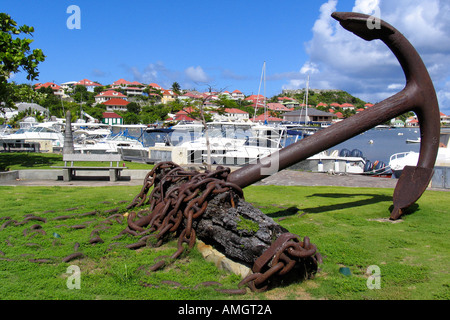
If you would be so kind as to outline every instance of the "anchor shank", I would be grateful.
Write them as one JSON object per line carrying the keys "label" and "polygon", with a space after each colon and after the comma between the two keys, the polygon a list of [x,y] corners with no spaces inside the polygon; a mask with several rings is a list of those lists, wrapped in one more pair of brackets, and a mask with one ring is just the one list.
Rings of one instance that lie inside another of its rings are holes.
{"label": "anchor shank", "polygon": [[[385,122],[402,113],[410,106],[410,95],[402,91],[364,111],[333,125],[295,143],[286,147],[263,159],[257,164],[248,165],[233,172],[228,176],[228,181],[236,184],[243,188],[263,179],[268,176],[295,164],[324,150],[326,150],[338,144],[370,129],[381,123]],[[391,108],[394,103],[397,107],[395,109]]]}

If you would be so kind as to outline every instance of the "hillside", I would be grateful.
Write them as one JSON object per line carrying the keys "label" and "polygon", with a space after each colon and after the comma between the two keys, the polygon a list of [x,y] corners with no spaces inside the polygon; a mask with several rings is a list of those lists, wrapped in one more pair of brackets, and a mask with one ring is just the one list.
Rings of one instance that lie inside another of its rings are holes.
{"label": "hillside", "polygon": [[[320,103],[325,103],[327,104],[336,103],[340,104],[347,103],[353,104],[356,108],[364,108],[364,104],[368,103],[354,96],[345,91],[339,90],[330,90],[312,89],[308,89],[308,105],[312,105],[315,106]],[[276,97],[288,96],[297,100],[298,102],[303,103],[305,98],[306,89],[299,89],[295,90],[283,90],[283,92]]]}

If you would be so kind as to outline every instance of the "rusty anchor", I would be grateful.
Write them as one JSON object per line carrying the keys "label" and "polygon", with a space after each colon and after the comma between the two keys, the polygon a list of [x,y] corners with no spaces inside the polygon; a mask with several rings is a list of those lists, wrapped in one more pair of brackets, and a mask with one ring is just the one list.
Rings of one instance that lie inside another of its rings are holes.
{"label": "rusty anchor", "polygon": [[380,19],[379,28],[368,28],[369,20],[374,18],[365,14],[350,12],[333,12],[332,17],[340,22],[341,26],[368,41],[379,39],[387,45],[397,58],[404,72],[406,79],[406,85],[402,91],[347,119],[322,130],[263,159],[259,163],[245,166],[231,173],[228,177],[228,181],[236,184],[243,188],[309,157],[334,146],[382,123],[409,111],[414,111],[419,120],[421,137],[420,154],[417,166],[406,166],[394,190],[393,199],[394,207],[389,218],[396,220],[413,204],[420,198],[431,180],[438,150],[440,127],[440,119],[438,103],[434,87],[425,65],[416,50],[402,34],[388,23]]}
{"label": "rusty anchor", "polygon": [[[321,256],[315,245],[310,242],[308,237],[304,237],[303,241],[280,226],[274,226],[261,233],[270,238],[265,242],[260,242],[256,245],[251,241],[243,243],[242,239],[254,239],[252,233],[257,231],[245,230],[251,236],[246,236],[230,223],[235,221],[231,216],[243,208],[247,215],[250,208],[244,206],[242,189],[266,177],[378,125],[408,111],[414,111],[419,119],[421,134],[420,156],[417,165],[405,168],[395,188],[393,197],[394,207],[391,213],[391,219],[398,219],[410,205],[417,201],[425,190],[432,176],[438,149],[440,119],[436,93],[426,68],[417,52],[404,36],[389,24],[380,20],[380,29],[368,28],[370,16],[357,13],[333,13],[332,16],[345,28],[366,40],[380,39],[388,46],[400,62],[406,77],[406,86],[402,91],[364,111],[318,132],[311,136],[278,151],[254,164],[243,167],[233,172],[229,168],[219,167],[214,171],[199,172],[195,171],[186,171],[176,164],[169,161],[159,163],[147,174],[141,191],[127,207],[129,209],[149,204],[149,208],[138,213],[132,212],[127,217],[128,226],[118,235],[129,234],[140,237],[139,242],[126,246],[133,250],[155,242],[157,246],[161,245],[165,237],[171,234],[178,234],[178,249],[170,258],[175,259],[183,253],[185,244],[192,248],[198,235],[211,238],[214,243],[232,248],[239,248],[239,253],[245,252],[245,259],[253,261],[252,273],[239,283],[237,293],[245,293],[243,286],[247,286],[253,291],[267,290],[269,284],[278,282],[278,278],[291,274],[298,276],[297,272],[302,268],[308,270],[307,274],[313,274],[318,270],[317,266],[321,261]],[[227,233],[222,237],[218,231],[225,220],[235,234]],[[166,262],[161,260],[149,269],[154,271],[164,266]],[[209,201],[219,201],[212,210],[214,214],[208,213]]]}

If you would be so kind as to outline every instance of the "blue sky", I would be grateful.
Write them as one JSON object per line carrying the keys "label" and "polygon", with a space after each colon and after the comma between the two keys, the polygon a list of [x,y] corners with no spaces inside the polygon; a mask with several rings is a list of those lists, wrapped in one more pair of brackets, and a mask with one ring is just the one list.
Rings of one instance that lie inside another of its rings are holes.
{"label": "blue sky", "polygon": [[[384,45],[368,43],[345,31],[328,16],[332,11],[371,11],[366,13],[377,13],[404,33],[423,56],[432,76],[443,109],[449,114],[450,90],[449,72],[450,48],[442,45],[450,26],[447,1],[432,0],[426,2],[414,0],[385,1],[369,0],[318,0],[310,1],[288,0],[273,1],[243,0],[142,1],[28,0],[3,1],[0,10],[11,15],[20,25],[25,24],[35,27],[33,47],[42,49],[47,58],[39,67],[40,76],[38,81],[62,83],[86,78],[107,85],[121,78],[148,83],[155,82],[168,89],[174,81],[180,82],[182,88],[204,90],[210,85],[214,88],[232,91],[239,88],[244,94],[258,93],[262,66],[266,60],[266,96],[279,94],[283,88],[304,88],[306,76],[310,75],[310,87],[316,88],[345,90],[367,101],[377,102],[398,91],[405,80],[401,70]],[[69,5],[77,5],[81,11],[80,29],[69,29],[66,24],[72,13],[66,13]],[[417,18],[436,36],[430,38],[429,34],[417,32],[417,22]],[[27,82],[23,74],[15,74],[12,79],[18,83]]]}

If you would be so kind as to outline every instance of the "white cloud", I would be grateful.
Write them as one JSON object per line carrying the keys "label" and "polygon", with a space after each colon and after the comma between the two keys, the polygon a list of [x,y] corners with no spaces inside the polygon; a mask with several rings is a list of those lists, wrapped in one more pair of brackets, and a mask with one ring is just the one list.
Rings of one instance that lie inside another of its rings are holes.
{"label": "white cloud", "polygon": [[379,11],[380,0],[355,0],[355,5],[352,10],[354,12],[358,12],[362,13],[376,16]]}
{"label": "white cloud", "polygon": [[446,115],[450,115],[450,108],[446,108],[446,106],[450,106],[450,81],[448,81],[443,85],[442,89],[437,90],[437,95],[440,105],[440,111],[446,114]]}
{"label": "white cloud", "polygon": [[283,90],[288,89],[290,90],[297,89],[305,88],[306,81],[304,80],[295,79],[291,80],[286,84],[282,86],[282,88]]}
{"label": "white cloud", "polygon": [[399,91],[403,89],[405,85],[403,84],[396,83],[388,85],[387,89],[392,90]]}
{"label": "white cloud", "polygon": [[210,80],[209,76],[205,73],[201,66],[194,67],[192,66],[190,67],[189,67],[185,70],[185,74],[189,80],[193,81],[194,82],[201,82],[205,83],[209,81]]}
{"label": "white cloud", "polygon": [[319,72],[319,71],[316,64],[312,62],[309,61],[305,63],[300,70],[300,73],[303,74],[315,74]]}
{"label": "white cloud", "polygon": [[165,70],[166,69],[163,63],[159,61],[155,63],[151,63],[146,66],[143,71],[139,70],[139,68],[132,66],[134,67],[128,67],[128,71],[132,74],[135,80],[144,83],[150,83],[155,82],[158,80],[158,76],[160,72]]}
{"label": "white cloud", "polygon": [[154,82],[158,83],[160,85],[165,88],[171,87],[172,83],[179,80],[181,72],[176,71],[168,69],[162,61],[158,61],[154,63],[150,63],[142,70],[135,66],[124,66],[128,73],[132,74],[134,80],[139,82],[148,84]]}
{"label": "white cloud", "polygon": [[[305,44],[309,59],[304,64],[301,71],[311,74],[311,87],[316,88],[345,90],[367,101],[376,102],[383,100],[402,88],[405,80],[403,72],[397,60],[390,50],[380,41],[366,41],[341,27],[331,16],[332,12],[336,11],[338,0],[329,0],[321,6],[319,16],[312,29],[313,35],[310,41]],[[353,7],[353,11],[377,16],[389,23],[405,35],[417,50],[426,64],[437,91],[441,109],[445,113],[450,113],[450,46],[450,2],[442,0],[399,0],[395,1],[381,0],[356,0]],[[291,79],[285,87],[300,85],[302,80]]]}

